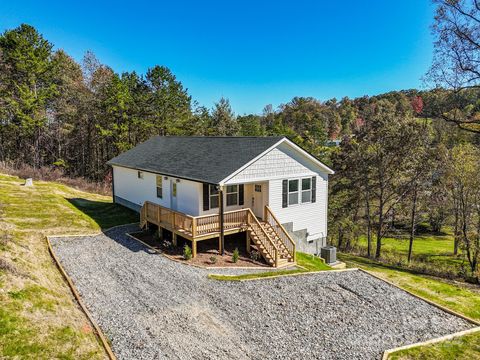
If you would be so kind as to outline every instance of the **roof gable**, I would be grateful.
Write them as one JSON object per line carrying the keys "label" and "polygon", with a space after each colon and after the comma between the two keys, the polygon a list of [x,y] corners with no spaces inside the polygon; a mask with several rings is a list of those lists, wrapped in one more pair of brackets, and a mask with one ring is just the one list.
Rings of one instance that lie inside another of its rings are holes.
{"label": "roof gable", "polygon": [[272,148],[222,180],[222,183],[230,184],[271,179],[279,177],[300,176],[306,176],[320,173],[325,177],[329,174],[335,173],[324,164],[304,150],[286,138]]}

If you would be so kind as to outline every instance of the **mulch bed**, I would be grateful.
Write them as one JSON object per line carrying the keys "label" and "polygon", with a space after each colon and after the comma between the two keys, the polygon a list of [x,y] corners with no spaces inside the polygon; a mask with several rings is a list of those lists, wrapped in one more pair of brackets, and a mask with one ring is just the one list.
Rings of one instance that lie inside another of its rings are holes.
{"label": "mulch bed", "polygon": [[[218,238],[204,240],[197,242],[197,257],[187,261],[183,257],[183,249],[184,245],[192,246],[191,242],[179,236],[177,238],[177,248],[171,242],[171,233],[164,231],[164,240],[158,239],[153,232],[149,231],[135,233],[129,234],[135,237],[176,260],[190,264],[211,267],[264,267],[271,268],[264,261],[261,256],[257,261],[250,258],[246,251],[246,245],[245,234],[241,233],[225,236],[225,253],[222,257],[218,251]],[[232,260],[232,255],[236,247],[239,251],[239,259],[235,264]],[[210,258],[216,257],[216,261],[214,264]]]}

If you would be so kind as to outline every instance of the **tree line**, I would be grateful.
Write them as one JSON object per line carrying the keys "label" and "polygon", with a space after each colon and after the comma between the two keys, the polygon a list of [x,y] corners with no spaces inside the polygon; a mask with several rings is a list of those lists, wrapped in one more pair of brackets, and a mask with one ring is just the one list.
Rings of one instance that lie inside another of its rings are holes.
{"label": "tree line", "polygon": [[72,176],[81,176],[100,182],[108,172],[106,161],[154,135],[244,135],[256,136],[285,134],[293,137],[314,152],[320,154],[328,135],[333,136],[342,126],[336,109],[338,105],[333,101],[324,103],[312,98],[296,98],[274,110],[271,106],[266,106],[263,115],[235,116],[228,99],[221,98],[211,110],[193,100],[184,86],[167,67],[158,65],[149,68],[145,74],[138,74],[134,71],[119,74],[107,65],[100,63],[92,52],[87,52],[80,64],[62,50],[58,50],[32,26],[22,24],[17,28],[5,31],[0,37],[0,160],[14,165],[25,164],[38,168],[45,166],[56,166]]}

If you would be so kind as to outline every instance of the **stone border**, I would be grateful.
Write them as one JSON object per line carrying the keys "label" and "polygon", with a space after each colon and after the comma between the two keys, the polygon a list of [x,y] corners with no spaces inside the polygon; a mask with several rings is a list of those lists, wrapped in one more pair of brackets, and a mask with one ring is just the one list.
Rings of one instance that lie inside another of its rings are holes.
{"label": "stone border", "polygon": [[[95,321],[83,302],[73,282],[64,269],[59,260],[55,254],[50,241],[49,236],[45,237],[49,252],[61,274],[62,274],[68,285],[74,297],[82,310],[92,325],[94,329],[97,336],[105,350],[109,359],[112,360],[117,360],[110,346],[106,337],[99,326]],[[61,236],[50,236],[53,237],[63,237]]]}
{"label": "stone border", "polygon": [[[218,281],[234,281],[239,282],[254,281],[267,280],[275,278],[287,277],[291,277],[305,275],[320,274],[344,272],[355,271],[360,270],[357,268],[348,268],[346,269],[338,269],[326,270],[310,271],[300,272],[289,274],[282,274],[262,277],[247,279],[230,280],[226,279],[225,280],[211,279]],[[214,274],[208,274],[214,276],[234,277],[244,275],[236,275]],[[252,275],[256,275],[253,272]]]}
{"label": "stone border", "polygon": [[[222,267],[220,266],[212,267],[188,263],[177,259],[170,255],[164,253],[141,240],[129,233],[124,233],[129,237],[141,243],[157,253],[165,257],[170,260],[181,264],[198,268],[207,270],[214,269],[212,270],[219,269],[232,269],[257,270],[261,270],[265,269],[266,270],[271,269],[271,267],[263,266],[228,266]],[[294,267],[299,265],[295,264]],[[286,268],[288,267],[283,267]],[[282,269],[284,268],[279,268]]]}
{"label": "stone border", "polygon": [[412,296],[418,299],[428,303],[433,306],[445,312],[460,318],[476,326],[470,329],[436,338],[425,341],[390,349],[385,350],[381,360],[387,360],[390,355],[398,351],[412,348],[436,343],[444,341],[479,331],[480,331],[480,322],[443,306],[433,301],[416,294],[395,284],[390,281],[383,278],[367,270],[359,268],[359,270],[384,282],[407,293]]}
{"label": "stone border", "polygon": [[476,327],[471,329],[470,329],[440,337],[422,342],[416,343],[395,348],[391,349],[385,351],[382,357],[382,360],[388,360],[389,356],[395,353],[395,352],[405,350],[422,346],[425,346],[442,342],[473,333],[480,332],[480,327]]}

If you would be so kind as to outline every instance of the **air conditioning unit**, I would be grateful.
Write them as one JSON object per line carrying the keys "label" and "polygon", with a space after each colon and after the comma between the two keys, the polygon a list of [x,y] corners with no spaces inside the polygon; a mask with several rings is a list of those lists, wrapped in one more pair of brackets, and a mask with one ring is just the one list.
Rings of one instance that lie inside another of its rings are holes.
{"label": "air conditioning unit", "polygon": [[337,262],[336,257],[336,247],[332,246],[326,246],[321,248],[321,256],[325,261],[328,264],[332,264]]}

